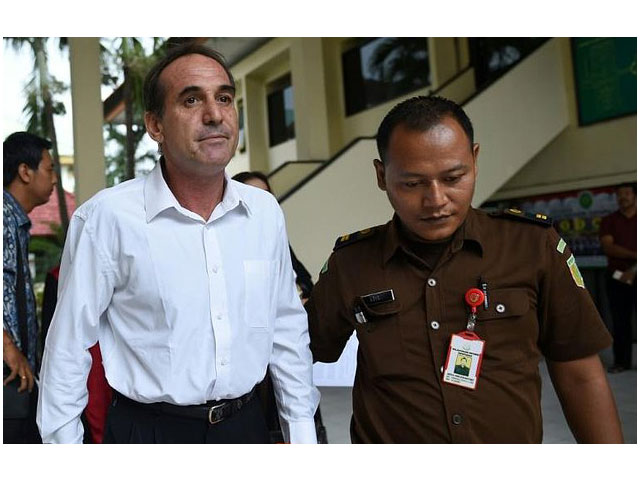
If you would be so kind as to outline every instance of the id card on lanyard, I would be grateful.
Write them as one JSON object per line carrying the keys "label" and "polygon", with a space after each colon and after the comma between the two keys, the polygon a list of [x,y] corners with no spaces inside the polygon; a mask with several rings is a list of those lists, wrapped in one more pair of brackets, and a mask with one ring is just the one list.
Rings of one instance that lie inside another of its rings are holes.
{"label": "id card on lanyard", "polygon": [[443,381],[447,383],[470,389],[475,390],[479,378],[482,361],[485,342],[474,333],[476,318],[477,320],[477,307],[484,302],[484,294],[480,289],[469,289],[465,295],[465,299],[471,310],[468,320],[466,330],[452,335],[443,372]]}

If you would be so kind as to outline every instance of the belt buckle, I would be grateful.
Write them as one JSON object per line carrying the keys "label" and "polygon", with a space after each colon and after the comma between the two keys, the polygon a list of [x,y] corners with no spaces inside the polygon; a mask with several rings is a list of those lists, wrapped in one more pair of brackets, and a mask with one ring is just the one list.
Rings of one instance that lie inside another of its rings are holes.
{"label": "belt buckle", "polygon": [[224,404],[217,405],[210,407],[208,414],[208,419],[210,424],[212,425],[216,424],[220,422],[225,419],[222,417],[216,418],[217,416],[218,409],[222,408],[225,404],[223,403]]}

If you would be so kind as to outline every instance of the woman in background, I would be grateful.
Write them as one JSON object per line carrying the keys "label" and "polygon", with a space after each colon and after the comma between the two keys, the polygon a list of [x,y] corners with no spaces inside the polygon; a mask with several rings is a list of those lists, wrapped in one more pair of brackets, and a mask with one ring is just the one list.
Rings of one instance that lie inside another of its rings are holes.
{"label": "woman in background", "polygon": [[[271,437],[272,443],[279,443],[283,441],[282,433],[280,427],[272,384],[268,371],[266,377],[258,386],[258,392],[260,396],[265,416]],[[304,305],[310,296],[313,286],[313,282],[310,273],[298,259],[289,245],[293,269],[296,277],[296,283],[301,300]],[[261,189],[273,194],[267,176],[261,172],[257,171],[246,171],[234,175],[232,179]],[[319,406],[314,417],[316,428],[318,443],[327,443],[326,429],[323,425]]]}

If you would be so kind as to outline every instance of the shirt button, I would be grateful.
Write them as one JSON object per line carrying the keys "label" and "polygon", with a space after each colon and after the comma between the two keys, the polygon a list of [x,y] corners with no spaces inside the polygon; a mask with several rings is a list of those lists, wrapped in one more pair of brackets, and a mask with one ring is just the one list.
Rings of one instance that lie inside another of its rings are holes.
{"label": "shirt button", "polygon": [[218,269],[218,266],[217,265],[213,265],[211,268],[211,269],[213,273],[217,273]]}
{"label": "shirt button", "polygon": [[217,314],[216,317],[217,320],[221,320],[222,319],[222,315],[221,314]]}
{"label": "shirt button", "polygon": [[497,304],[496,307],[496,311],[499,313],[504,313],[506,309],[504,304]]}
{"label": "shirt button", "polygon": [[435,321],[432,321],[431,324],[431,328],[435,330],[438,330],[440,326],[439,322]]}
{"label": "shirt button", "polygon": [[436,286],[437,283],[435,279],[433,278],[429,278],[427,282],[428,286],[432,287]]}
{"label": "shirt button", "polygon": [[462,424],[463,420],[463,416],[459,414],[454,414],[452,417],[452,422],[454,425],[458,425]]}

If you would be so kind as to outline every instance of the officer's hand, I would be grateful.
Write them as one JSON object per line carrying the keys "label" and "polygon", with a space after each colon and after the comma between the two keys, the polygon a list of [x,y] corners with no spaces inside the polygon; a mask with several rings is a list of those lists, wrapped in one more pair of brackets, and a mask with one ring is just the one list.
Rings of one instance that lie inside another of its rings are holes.
{"label": "officer's hand", "polygon": [[20,377],[20,386],[17,392],[21,392],[27,389],[31,392],[33,388],[34,382],[33,374],[26,358],[15,345],[12,341],[5,336],[3,343],[3,359],[11,371],[9,375],[4,379],[3,384],[5,386],[18,376]]}

